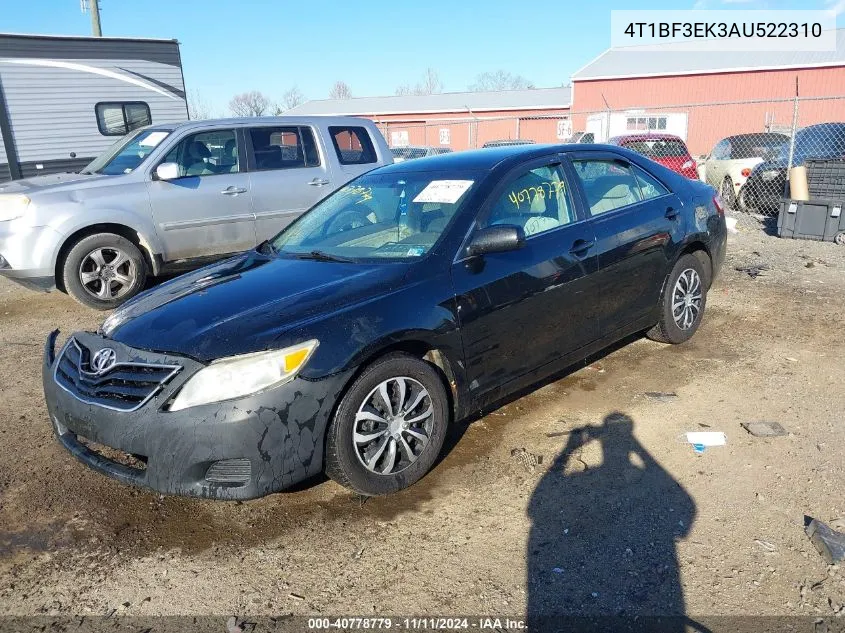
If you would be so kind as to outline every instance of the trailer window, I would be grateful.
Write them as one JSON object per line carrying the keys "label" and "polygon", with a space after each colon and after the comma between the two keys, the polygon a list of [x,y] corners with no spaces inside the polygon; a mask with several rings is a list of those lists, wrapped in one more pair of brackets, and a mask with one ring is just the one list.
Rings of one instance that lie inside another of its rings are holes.
{"label": "trailer window", "polygon": [[102,102],[95,105],[95,112],[100,133],[107,136],[122,136],[135,129],[152,124],[149,106],[143,102]]}

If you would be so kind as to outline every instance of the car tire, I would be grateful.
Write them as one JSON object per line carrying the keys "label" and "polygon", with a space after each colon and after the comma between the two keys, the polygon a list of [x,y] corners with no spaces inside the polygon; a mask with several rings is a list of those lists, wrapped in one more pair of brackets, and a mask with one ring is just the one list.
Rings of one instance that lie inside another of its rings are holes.
{"label": "car tire", "polygon": [[[413,356],[402,353],[391,353],[377,360],[360,374],[343,396],[327,432],[326,445],[325,472],[334,481],[362,495],[375,496],[392,493],[414,484],[428,472],[437,459],[445,438],[450,416],[450,408],[446,390],[441,376],[433,366]],[[390,403],[390,412],[386,407],[382,394],[386,392]]]}
{"label": "car tire", "polygon": [[99,233],[84,237],[76,242],[67,253],[62,268],[62,276],[65,289],[78,302],[88,307],[98,310],[109,310],[118,306],[139,292],[146,283],[147,267],[143,256],[138,247],[125,237],[110,233]]}
{"label": "car tire", "polygon": [[727,177],[723,179],[723,181],[720,190],[720,196],[728,209],[734,209],[736,202],[736,196],[734,190],[734,186],[733,181]]}
{"label": "car tire", "polygon": [[743,185],[738,192],[736,200],[736,209],[744,213],[751,213],[753,210],[753,203],[750,199],[750,193],[747,186]]}
{"label": "car tire", "polygon": [[679,344],[689,340],[696,332],[701,322],[706,305],[707,291],[706,283],[707,277],[702,262],[693,254],[684,254],[676,263],[666,281],[660,304],[660,321],[646,333],[648,337],[656,342]]}

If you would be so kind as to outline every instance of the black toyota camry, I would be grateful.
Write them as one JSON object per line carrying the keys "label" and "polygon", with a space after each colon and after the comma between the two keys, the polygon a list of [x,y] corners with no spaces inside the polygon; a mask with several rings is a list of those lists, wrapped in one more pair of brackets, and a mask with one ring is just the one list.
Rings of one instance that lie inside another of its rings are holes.
{"label": "black toyota camry", "polygon": [[689,340],[701,323],[708,289],[724,259],[726,232],[720,201],[711,187],[685,178],[623,148],[594,145],[532,145],[450,154],[378,168],[344,186],[257,248],[156,287],[114,311],[97,332],[76,332],[56,350],[57,331],[50,335],[45,348],[43,384],[56,438],[78,459],[106,475],[165,493],[228,499],[246,499],[278,491],[322,471],[340,483],[366,495],[390,493],[419,481],[437,459],[449,423],[492,405],[624,337],[641,331],[666,344]]}

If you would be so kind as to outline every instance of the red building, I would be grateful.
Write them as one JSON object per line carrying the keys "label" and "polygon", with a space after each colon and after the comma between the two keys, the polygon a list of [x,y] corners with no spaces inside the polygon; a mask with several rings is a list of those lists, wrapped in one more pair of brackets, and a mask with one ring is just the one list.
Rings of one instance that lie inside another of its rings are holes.
{"label": "red building", "polygon": [[506,139],[562,140],[571,134],[569,123],[570,91],[569,86],[561,88],[483,92],[462,92],[421,95],[315,100],[307,102],[287,112],[292,115],[354,115],[367,117],[377,122],[391,146],[422,146],[445,147],[458,150],[481,146],[488,141]]}
{"label": "red building", "polygon": [[572,76],[573,106],[573,124],[576,130],[594,131],[597,139],[649,129],[676,133],[683,137],[694,154],[706,153],[722,138],[735,134],[776,130],[791,130],[798,96],[796,127],[803,127],[820,122],[845,120],[845,28],[836,31],[837,50],[820,52],[684,50],[701,44],[685,45],[679,50],[665,46],[627,47],[607,50]]}
{"label": "red building", "polygon": [[701,43],[610,48],[571,76],[571,87],[493,92],[467,92],[417,96],[372,97],[310,101],[288,112],[292,114],[360,115],[377,121],[391,146],[449,146],[453,151],[482,146],[485,142],[502,139],[529,139],[539,142],[562,142],[574,132],[592,132],[596,142],[617,135],[651,130],[676,134],[686,140],[692,154],[707,154],[718,140],[734,134],[768,131],[786,131],[826,121],[845,121],[845,29],[836,30],[837,50],[816,52],[700,50]]}

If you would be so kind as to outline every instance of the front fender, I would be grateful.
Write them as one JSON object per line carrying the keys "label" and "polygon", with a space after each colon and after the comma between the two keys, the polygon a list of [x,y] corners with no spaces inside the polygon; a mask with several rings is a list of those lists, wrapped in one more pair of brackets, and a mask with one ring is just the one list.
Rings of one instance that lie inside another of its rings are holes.
{"label": "front fender", "polygon": [[[93,226],[106,224],[122,226],[136,233],[140,244],[148,253],[150,261],[156,266],[156,255],[163,252],[162,245],[151,218],[137,212],[124,209],[106,208],[86,209],[80,213],[63,213],[57,216],[49,225],[52,229],[61,235],[62,246],[76,233]],[[53,267],[57,264],[58,250],[53,256]]]}

